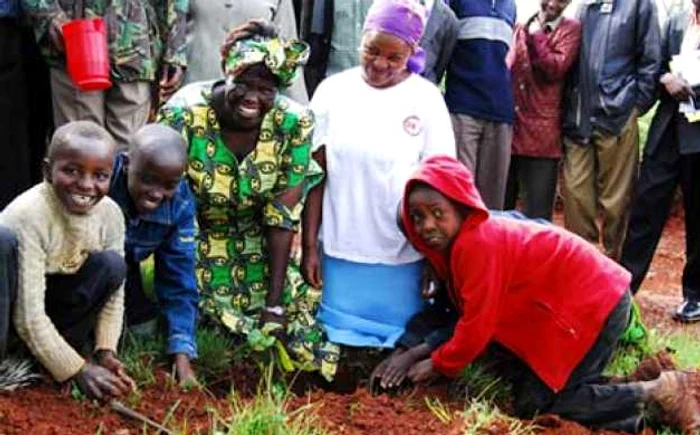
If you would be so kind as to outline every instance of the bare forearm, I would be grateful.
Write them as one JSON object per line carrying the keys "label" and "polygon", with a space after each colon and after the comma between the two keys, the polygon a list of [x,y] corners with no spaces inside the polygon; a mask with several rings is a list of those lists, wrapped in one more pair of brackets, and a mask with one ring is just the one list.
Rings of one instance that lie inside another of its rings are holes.
{"label": "bare forearm", "polygon": [[269,252],[269,286],[266,298],[266,306],[277,306],[281,304],[281,299],[286,277],[286,270],[288,263],[293,236],[293,232],[287,229],[272,227],[266,227],[266,236]]}
{"label": "bare forearm", "polygon": [[318,242],[318,233],[320,226],[322,214],[322,208],[323,194],[325,182],[322,182],[309,192],[302,217],[302,243],[303,249],[311,249],[316,247]]}

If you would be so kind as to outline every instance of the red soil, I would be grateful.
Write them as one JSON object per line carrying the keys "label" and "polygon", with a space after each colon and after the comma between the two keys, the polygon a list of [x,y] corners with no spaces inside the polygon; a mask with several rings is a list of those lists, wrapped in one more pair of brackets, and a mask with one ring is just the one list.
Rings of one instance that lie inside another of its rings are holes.
{"label": "red soil", "polygon": [[[443,422],[426,406],[426,398],[439,397],[441,405],[452,411],[464,410],[464,402],[449,397],[443,387],[408,390],[396,396],[373,396],[364,388],[352,394],[340,394],[318,391],[292,399],[288,404],[290,409],[296,409],[311,403],[320,424],[334,434],[361,434],[374,433],[384,435],[396,434],[403,435],[436,433],[443,434],[461,433],[462,419],[451,413],[452,421]],[[96,433],[100,428],[103,434],[141,434],[141,424],[119,416],[107,406],[85,401],[79,402],[71,398],[69,391],[58,389],[52,383],[44,382],[39,385],[12,393],[0,393],[0,435],[53,434],[67,435]],[[173,385],[165,373],[159,372],[156,383],[145,390],[139,400],[122,400],[155,421],[162,422],[174,407],[170,427],[177,431],[185,430],[190,433],[211,428],[214,412],[225,418],[231,411],[224,394],[228,389],[228,382],[221,382],[210,386],[210,391],[183,392]],[[637,298],[647,323],[664,331],[676,330],[683,327],[670,319],[670,313],[680,301],[680,277],[684,260],[684,234],[681,213],[675,213],[667,225],[648,278]],[[536,421],[544,434],[591,434],[592,432],[578,425],[545,415]],[[233,370],[231,374],[237,391],[247,397],[253,392],[258,380],[248,372]],[[668,367],[668,361],[663,358],[646,363],[643,376],[653,376],[657,371]],[[507,434],[510,430],[505,422],[498,422],[483,431],[489,434]],[[700,326],[685,326],[692,332]],[[180,423],[187,420],[186,429]]]}

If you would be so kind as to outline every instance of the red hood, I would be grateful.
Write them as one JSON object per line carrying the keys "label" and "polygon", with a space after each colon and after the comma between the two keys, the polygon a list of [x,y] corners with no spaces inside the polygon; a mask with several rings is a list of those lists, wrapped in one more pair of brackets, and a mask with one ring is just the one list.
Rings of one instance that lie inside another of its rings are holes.
{"label": "red hood", "polygon": [[429,185],[445,196],[468,207],[471,211],[462,225],[462,229],[473,227],[488,219],[489,213],[475,185],[473,175],[464,165],[454,158],[446,156],[433,156],[423,161],[418,169],[411,177],[405,187],[401,212],[401,221],[408,239],[416,249],[429,259],[439,276],[444,279],[448,277],[449,267],[448,259],[438,252],[428,247],[423,240],[415,231],[408,212],[408,195],[415,183],[419,182]]}

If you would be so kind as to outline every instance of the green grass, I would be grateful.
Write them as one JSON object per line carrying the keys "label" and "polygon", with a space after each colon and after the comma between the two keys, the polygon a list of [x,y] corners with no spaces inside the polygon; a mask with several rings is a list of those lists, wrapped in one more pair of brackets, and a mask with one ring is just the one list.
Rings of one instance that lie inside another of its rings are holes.
{"label": "green grass", "polygon": [[671,334],[663,335],[652,329],[649,335],[649,352],[645,355],[634,349],[627,349],[621,348],[616,352],[606,370],[605,374],[611,376],[624,376],[632,373],[641,360],[648,356],[664,350],[670,350],[674,356],[674,358],[677,368],[685,370],[696,369],[700,369],[700,342],[698,335],[687,331],[675,332]]}
{"label": "green grass", "polygon": [[291,396],[290,391],[273,380],[274,368],[270,364],[256,395],[251,401],[243,401],[233,390],[229,399],[231,406],[231,417],[223,418],[215,413],[215,426],[211,433],[215,435],[324,435],[328,432],[321,430],[317,415],[313,412],[314,405],[310,403],[294,410],[290,410],[288,400]]}

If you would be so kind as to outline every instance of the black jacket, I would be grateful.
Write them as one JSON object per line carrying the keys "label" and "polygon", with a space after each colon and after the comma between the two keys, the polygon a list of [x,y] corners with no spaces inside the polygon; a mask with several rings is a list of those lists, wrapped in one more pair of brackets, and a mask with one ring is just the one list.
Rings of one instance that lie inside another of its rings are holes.
{"label": "black jacket", "polygon": [[579,143],[587,143],[594,130],[610,135],[618,135],[636,107],[641,115],[649,110],[654,103],[661,62],[661,41],[656,8],[654,0],[591,0],[583,3],[579,10],[578,17],[582,25],[582,42],[577,66],[573,68],[565,103],[564,126],[564,135]]}
{"label": "black jacket", "polygon": [[[651,124],[644,152],[646,156],[655,153],[662,142],[662,138],[666,129],[670,127],[680,129],[678,136],[680,154],[686,154],[700,152],[700,123],[688,124],[683,115],[678,112],[679,103],[667,93],[663,85],[659,85],[660,91],[660,102]],[[662,74],[669,71],[669,62],[674,55],[679,54],[685,32],[688,25],[690,10],[676,10],[671,13],[663,31],[662,56]]]}

